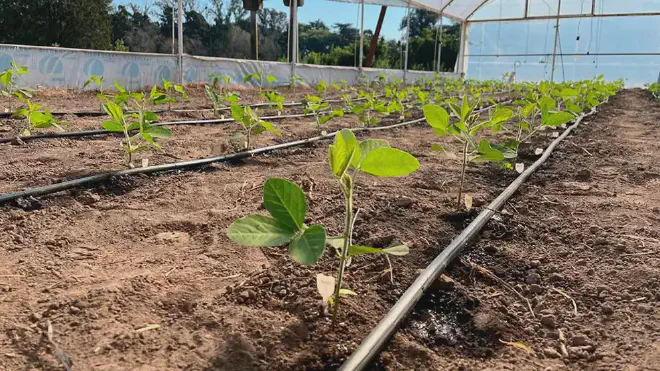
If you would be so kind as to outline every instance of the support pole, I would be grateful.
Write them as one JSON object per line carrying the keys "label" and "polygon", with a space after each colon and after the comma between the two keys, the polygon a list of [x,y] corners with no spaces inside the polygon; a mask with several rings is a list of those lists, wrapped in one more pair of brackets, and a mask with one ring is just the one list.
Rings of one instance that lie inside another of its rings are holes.
{"label": "support pole", "polygon": [[441,72],[441,65],[442,67],[441,58],[442,54],[443,38],[444,34],[443,21],[443,17],[441,12],[440,17],[440,30],[439,41],[437,59],[437,65],[436,70],[437,72]]}
{"label": "support pole", "polygon": [[407,77],[408,65],[409,53],[409,49],[410,27],[410,10],[411,12],[410,4],[408,4],[406,19],[407,24],[406,27],[405,47],[404,66],[404,83],[406,83]]}
{"label": "support pole", "polygon": [[551,82],[554,82],[554,78],[556,65],[557,50],[559,41],[559,34],[560,18],[559,18],[561,10],[561,0],[558,0],[558,6],[556,22],[555,27],[555,33],[553,53],[552,57]]}
{"label": "support pole", "polygon": [[257,10],[250,10],[250,22],[251,58],[254,60],[259,60],[259,36],[257,14]]}
{"label": "support pole", "polygon": [[365,4],[364,0],[362,0],[361,5],[361,25],[359,49],[359,62],[358,64],[360,73],[362,73],[363,65],[363,56],[364,34],[364,20]]}
{"label": "support pole", "polygon": [[457,60],[457,65],[454,71],[462,76],[460,77],[464,77],[467,71],[466,64],[466,58],[468,38],[467,32],[468,24],[467,22],[461,22],[461,35],[459,49],[459,54]]}
{"label": "support pole", "polygon": [[298,0],[290,0],[290,29],[290,52],[289,50],[290,62],[294,65],[299,62],[298,55],[299,51],[298,40],[299,42],[298,29]]}
{"label": "support pole", "polygon": [[178,0],[178,14],[177,18],[178,28],[178,70],[179,84],[184,84],[183,57],[183,9],[182,0]]}
{"label": "support pole", "polygon": [[368,67],[372,67],[373,63],[373,59],[376,51],[379,37],[382,26],[387,9],[387,6],[382,6],[379,17],[375,32],[371,41],[369,52],[366,61],[365,65]]}
{"label": "support pole", "polygon": [[176,18],[175,13],[173,5],[171,9],[172,17],[171,15],[172,27],[172,54],[175,55],[176,53],[176,41],[175,30]]}

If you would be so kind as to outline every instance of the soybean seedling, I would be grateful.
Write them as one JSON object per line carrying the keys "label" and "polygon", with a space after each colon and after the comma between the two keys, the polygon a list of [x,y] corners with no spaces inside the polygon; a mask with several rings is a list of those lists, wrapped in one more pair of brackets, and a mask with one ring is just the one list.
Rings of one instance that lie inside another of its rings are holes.
{"label": "soybean seedling", "polygon": [[242,132],[238,131],[233,134],[231,138],[233,140],[237,140],[245,137],[244,147],[250,150],[251,140],[252,135],[258,135],[266,131],[268,131],[278,136],[281,135],[280,131],[275,128],[274,124],[261,120],[255,111],[249,106],[242,107],[234,104],[231,109],[232,115],[235,121],[240,123],[242,127]]}
{"label": "soybean seedling", "polygon": [[224,93],[222,92],[218,93],[212,86],[206,84],[205,91],[207,96],[212,103],[213,107],[214,116],[218,117],[220,110],[224,108],[231,107],[231,105],[236,104],[240,99],[239,95],[232,92],[228,92]]}
{"label": "soybean seedling", "polygon": [[211,79],[213,89],[219,89],[221,93],[223,90],[223,86],[230,83],[230,77],[225,75],[211,74],[210,73],[208,77]]}
{"label": "soybean seedling", "polygon": [[[85,81],[82,88],[83,90],[87,88],[89,86],[94,83],[96,84],[98,88],[98,92],[97,97],[99,96],[103,96],[103,86],[104,76],[91,75],[89,79]],[[103,111],[103,107],[101,103],[101,112]]]}
{"label": "soybean seedling", "polygon": [[11,114],[14,117],[21,117],[25,118],[25,126],[19,135],[24,136],[31,136],[35,129],[40,129],[54,127],[61,131],[65,130],[61,127],[67,123],[60,121],[54,119],[50,111],[46,108],[43,112],[41,109],[42,105],[34,104],[28,99],[24,99],[22,95],[18,98],[22,101],[25,100],[26,104],[26,108],[20,108]]}
{"label": "soybean seedling", "polygon": [[[463,145],[461,174],[457,200],[457,210],[460,210],[466,168],[467,164],[473,161],[484,161],[499,162],[504,160],[506,156],[502,149],[492,145],[485,139],[480,138],[480,133],[483,129],[496,127],[509,119],[513,116],[513,111],[507,108],[498,107],[490,118],[484,121],[479,121],[480,112],[475,112],[475,108],[479,105],[479,99],[475,99],[473,104],[469,104],[467,99],[464,95],[460,108],[456,103],[450,102],[449,105],[453,114],[458,118],[457,122],[451,124],[449,113],[439,105],[423,105],[423,112],[426,120],[437,135],[442,136],[450,134]],[[447,152],[442,146],[436,145],[432,149]]]}
{"label": "soybean seedling", "polygon": [[[169,100],[166,93],[158,91],[158,87],[154,85],[149,94],[139,93],[128,93],[120,84],[114,83],[121,88],[112,101],[106,97],[106,101],[103,106],[105,111],[111,119],[103,123],[102,127],[110,132],[123,133],[123,138],[120,144],[128,156],[127,163],[128,167],[133,168],[133,154],[137,152],[152,149],[161,150],[162,148],[157,142],[159,138],[171,137],[171,131],[164,127],[160,126],[154,126],[153,123],[158,120],[158,116],[150,110],[150,107],[167,103]],[[136,112],[129,114],[125,114],[120,104],[115,103],[123,101],[131,105]],[[138,131],[135,135],[132,133]]]}
{"label": "soybean seedling", "polygon": [[333,246],[338,253],[339,263],[336,286],[333,280],[319,280],[317,284],[323,298],[325,306],[330,298],[324,293],[329,285],[334,293],[332,299],[333,315],[333,327],[336,323],[342,294],[348,293],[341,287],[349,258],[365,254],[407,255],[409,250],[406,245],[397,246],[386,249],[382,249],[352,244],[353,228],[357,215],[354,211],[354,185],[359,175],[364,173],[379,177],[396,177],[405,176],[417,170],[419,166],[418,160],[406,152],[390,147],[386,141],[372,139],[358,142],[351,130],[344,129],[336,134],[334,142],[329,148],[329,164],[333,175],[343,195],[345,204],[344,229],[341,236],[328,237],[325,228],[321,224],[308,225],[304,223],[306,211],[306,201],[304,193],[296,184],[283,179],[269,178],[264,185],[263,205],[271,216],[252,214],[235,221],[227,229],[228,237],[239,244],[256,247],[289,245],[288,252],[292,260],[304,265],[315,264],[323,255],[327,244]]}
{"label": "soybean seedling", "polygon": [[378,123],[378,119],[377,114],[389,114],[388,108],[384,102],[379,102],[375,93],[360,91],[359,96],[360,98],[364,98],[364,103],[360,105],[353,105],[351,112],[358,115],[358,121],[363,126],[372,126]]}
{"label": "soybean seedling", "polygon": [[181,98],[188,102],[189,98],[184,86],[173,83],[162,77],[162,86],[164,93],[167,96],[166,101],[168,105],[168,111],[171,111],[171,103],[177,103],[178,101],[176,97]]}
{"label": "soybean seedling", "polygon": [[[18,65],[12,60],[8,69],[0,73],[0,84],[2,84],[2,88],[0,90],[0,95],[7,97],[15,96],[19,101],[23,102],[25,97],[30,98],[32,97],[31,90],[27,88],[18,86],[16,82],[17,76],[29,74],[27,67]],[[13,111],[13,106],[10,101],[9,111]]]}
{"label": "soybean seedling", "polygon": [[283,105],[285,98],[283,95],[273,90],[269,90],[271,91],[265,91],[260,94],[262,98],[264,98],[268,101],[270,106],[272,107],[274,106],[281,110],[283,109]]}
{"label": "soybean seedling", "polygon": [[265,82],[271,84],[277,81],[276,77],[272,75],[268,75],[264,76],[263,70],[258,70],[258,72],[256,73],[248,74],[244,76],[243,82],[247,83],[248,82],[252,80],[254,80],[258,81],[259,91],[261,93],[262,93],[264,88]]}
{"label": "soybean seedling", "polygon": [[315,88],[317,92],[318,96],[325,100],[326,97],[328,88],[326,82],[323,80],[320,81],[320,82],[316,84]]}
{"label": "soybean seedling", "polygon": [[299,76],[294,74],[292,77],[291,77],[289,86],[295,95],[296,85],[301,85],[305,83],[305,80],[303,79]]}
{"label": "soybean seedling", "polygon": [[659,100],[660,100],[660,83],[658,82],[654,83],[647,84],[645,85],[651,94],[654,99]]}
{"label": "soybean seedling", "polygon": [[327,112],[330,107],[329,103],[325,102],[318,96],[308,95],[305,101],[304,114],[313,114],[315,118],[315,123],[319,131],[321,131],[321,126],[331,120],[337,117],[341,117],[345,114],[343,110],[334,110]]}

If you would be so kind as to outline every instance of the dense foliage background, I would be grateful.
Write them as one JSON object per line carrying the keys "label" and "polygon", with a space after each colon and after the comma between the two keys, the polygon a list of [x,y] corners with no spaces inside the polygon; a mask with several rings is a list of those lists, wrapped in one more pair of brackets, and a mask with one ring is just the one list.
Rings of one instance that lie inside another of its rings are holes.
{"label": "dense foliage background", "polygon": [[[112,7],[111,0],[3,0],[0,15],[0,43],[67,47],[92,49],[163,53],[172,53],[172,24],[173,0],[161,0],[153,5],[141,6],[133,5]],[[184,51],[193,55],[250,58],[249,13],[242,8],[242,0],[211,0],[208,6],[201,8],[195,0],[185,0]],[[299,24],[301,62],[314,64],[352,66],[357,64],[357,43],[359,32],[351,23],[326,24],[321,20]],[[413,10],[411,17],[411,28],[409,68],[419,70],[433,70],[437,15],[421,10]],[[286,60],[287,44],[288,14],[273,9],[265,8],[259,12],[260,41],[259,58],[263,60]],[[378,43],[374,67],[389,68],[402,68],[405,45],[400,41],[381,38]],[[458,49],[459,25],[445,26],[442,62],[445,69],[453,69]],[[365,59],[373,32],[365,29]],[[402,19],[401,29],[405,29],[405,19]]]}

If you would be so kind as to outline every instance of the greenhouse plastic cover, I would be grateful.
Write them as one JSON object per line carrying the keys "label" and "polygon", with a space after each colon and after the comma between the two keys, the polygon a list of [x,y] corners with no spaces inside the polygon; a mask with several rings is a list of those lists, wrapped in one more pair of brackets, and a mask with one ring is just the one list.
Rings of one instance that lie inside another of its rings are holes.
{"label": "greenhouse plastic cover", "polygon": [[[438,13],[442,12],[445,17],[452,18],[459,20],[464,20],[489,0],[364,0],[364,4],[403,7],[409,7],[423,9]],[[356,3],[361,3],[363,0],[332,0],[336,1]]]}
{"label": "greenhouse plastic cover", "polygon": [[[104,88],[112,89],[112,82],[116,81],[126,88],[133,90],[162,83],[163,78],[172,81],[178,81],[178,59],[175,55],[87,50],[52,47],[13,45],[0,45],[0,71],[8,69],[11,61],[29,68],[29,75],[19,75],[18,84],[34,87],[63,88],[80,88],[91,75],[104,76]],[[277,62],[259,61],[184,55],[183,62],[184,83],[211,82],[210,74],[230,76],[232,85],[256,85],[254,81],[243,83],[243,76],[260,71],[276,77],[278,86],[288,84],[293,73],[303,79],[308,84],[315,84],[323,80],[327,82],[338,82],[343,79],[349,84],[358,84],[360,73],[358,68],[351,67],[323,66]],[[395,76],[402,80],[404,76],[404,71],[364,68],[363,72],[371,81],[384,72],[390,79]],[[434,72],[406,71],[407,78],[410,82],[423,78],[433,78]],[[455,74],[446,73],[442,75],[455,77]]]}

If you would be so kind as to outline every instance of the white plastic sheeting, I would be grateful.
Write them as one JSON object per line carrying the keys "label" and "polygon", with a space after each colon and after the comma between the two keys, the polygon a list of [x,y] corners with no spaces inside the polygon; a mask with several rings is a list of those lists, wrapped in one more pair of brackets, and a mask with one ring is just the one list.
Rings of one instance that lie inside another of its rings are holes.
{"label": "white plastic sheeting", "polygon": [[[177,56],[158,54],[101,51],[48,47],[9,45],[0,45],[0,71],[7,69],[12,61],[28,67],[29,74],[20,76],[19,84],[34,87],[59,88],[80,88],[91,75],[104,75],[104,88],[111,89],[113,80],[132,90],[161,83],[163,77],[172,81],[177,81]],[[264,75],[274,75],[278,81],[276,85],[288,84],[293,73],[303,78],[307,84],[315,84],[322,80],[329,82],[337,82],[343,79],[349,84],[358,84],[360,74],[358,68],[350,67],[322,66],[301,64],[292,65],[288,63],[191,56],[185,55],[183,61],[184,82],[188,83],[210,81],[209,75],[213,74],[230,76],[231,84],[244,85],[243,78],[246,74],[263,71]],[[362,71],[371,81],[384,72],[390,80],[394,75],[401,80],[404,76],[404,71],[366,68]],[[434,72],[408,71],[406,76],[409,82],[434,76]],[[456,74],[444,73],[443,75],[456,77]],[[253,86],[257,83],[252,81],[248,84]]]}
{"label": "white plastic sheeting", "polygon": [[[452,18],[459,21],[464,21],[474,12],[489,0],[364,0],[364,1],[365,4],[391,6],[404,7],[409,7],[428,10],[437,13],[442,13],[445,17]],[[336,1],[356,3],[361,3],[363,0],[332,0]]]}

